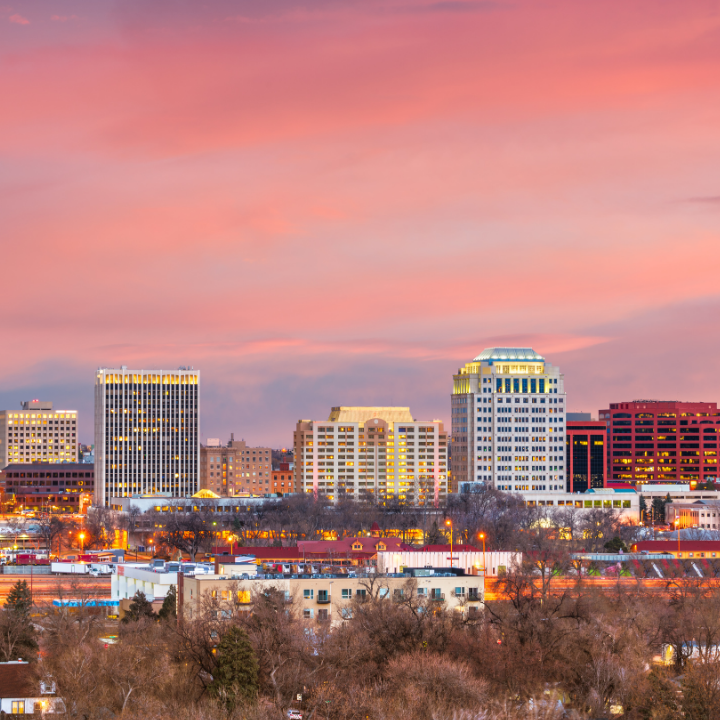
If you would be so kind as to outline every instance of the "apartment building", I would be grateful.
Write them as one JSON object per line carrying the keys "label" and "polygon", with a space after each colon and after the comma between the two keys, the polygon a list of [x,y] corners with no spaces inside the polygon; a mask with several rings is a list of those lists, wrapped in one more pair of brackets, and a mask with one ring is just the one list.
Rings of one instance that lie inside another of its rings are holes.
{"label": "apartment building", "polygon": [[250,612],[256,595],[273,588],[283,595],[289,608],[307,622],[328,622],[334,627],[350,614],[353,601],[375,598],[389,602],[398,601],[411,597],[431,607],[444,607],[471,616],[481,610],[484,597],[484,579],[482,575],[462,575],[429,569],[417,569],[406,573],[386,575],[372,574],[362,577],[339,575],[292,576],[288,574],[241,579],[215,575],[189,576],[178,574],[178,617],[196,618],[210,600],[227,613]]}
{"label": "apartment building", "polygon": [[404,504],[423,506],[436,505],[446,500],[448,490],[447,461],[447,434],[441,421],[415,421],[408,407],[333,407],[327,421],[299,420],[294,434],[295,454],[295,484],[297,491],[323,495],[333,502],[346,498],[365,500],[382,504],[397,502]]}
{"label": "apartment building", "polygon": [[124,366],[117,369],[100,368],[96,373],[95,392],[95,506],[109,506],[111,498],[151,494],[174,498],[190,497],[199,490],[199,393],[200,373],[190,368],[180,368],[174,371],[158,370],[131,370]]}
{"label": "apartment building", "polygon": [[720,413],[716,403],[643,400],[614,403],[608,408],[599,412],[599,419],[605,422],[608,439],[608,474],[613,482],[631,483],[703,482],[718,479],[718,439],[720,435]]}
{"label": "apartment building", "polygon": [[539,491],[565,492],[565,466],[566,400],[564,378],[558,367],[552,365],[531,348],[488,348],[454,374],[451,401],[452,427],[452,479],[454,492],[460,483],[475,482],[514,492]]}
{"label": "apartment building", "polygon": [[272,492],[271,476],[272,450],[268,447],[249,447],[244,440],[236,441],[232,433],[230,439],[224,446],[220,444],[219,440],[209,441],[200,449],[200,485],[202,489],[210,490],[223,497],[230,497],[240,495],[266,494]]}
{"label": "apartment building", "polygon": [[0,411],[0,469],[10,464],[37,463],[60,463],[67,462],[76,463],[78,459],[78,444],[77,429],[78,413],[74,410],[53,410],[53,402],[34,400],[23,402],[19,411],[5,410]]}

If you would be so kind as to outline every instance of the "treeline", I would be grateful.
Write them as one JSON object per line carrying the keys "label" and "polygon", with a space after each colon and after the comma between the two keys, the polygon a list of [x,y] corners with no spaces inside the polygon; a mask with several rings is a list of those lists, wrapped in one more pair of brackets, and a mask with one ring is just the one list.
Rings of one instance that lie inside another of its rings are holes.
{"label": "treeline", "polygon": [[[333,505],[322,498],[315,500],[311,495],[295,496],[244,506],[239,498],[239,513],[214,513],[214,506],[194,500],[198,512],[155,512],[141,513],[135,508],[122,517],[105,509],[95,509],[86,522],[87,547],[100,547],[110,543],[117,528],[128,532],[135,544],[154,545],[160,554],[180,550],[194,557],[195,553],[209,551],[223,533],[241,546],[294,545],[300,540],[317,540],[329,536],[341,539],[375,532],[382,536],[397,536],[409,544],[448,544],[451,533],[454,543],[483,547],[479,534],[483,533],[486,550],[524,550],[535,542],[535,536],[549,528],[568,550],[600,551],[612,538],[618,538],[617,548],[629,545],[636,537],[638,528],[625,522],[619,512],[611,509],[592,509],[528,506],[516,495],[489,489],[485,492],[452,496],[444,508],[414,508],[397,504],[384,506],[348,501]],[[188,502],[175,501],[177,506]]]}
{"label": "treeline", "polygon": [[417,594],[410,578],[401,598],[383,593],[382,578],[367,578],[365,599],[357,598],[335,623],[304,621],[280,589],[254,593],[251,612],[235,601],[236,593],[203,598],[200,611],[178,623],[168,606],[162,619],[155,616],[148,602],[138,595],[128,620],[119,626],[117,643],[107,641],[108,626],[88,608],[72,611],[55,608],[33,624],[42,653],[36,664],[39,677],[52,677],[70,717],[92,720],[110,717],[149,720],[219,719],[280,720],[292,709],[301,710],[306,718],[333,720],[500,720],[621,717],[630,720],[711,720],[720,716],[720,596],[709,580],[687,578],[671,582],[659,593],[619,584],[600,593],[580,580],[572,590],[552,592],[528,566],[507,575],[498,594],[478,616],[465,617]]}

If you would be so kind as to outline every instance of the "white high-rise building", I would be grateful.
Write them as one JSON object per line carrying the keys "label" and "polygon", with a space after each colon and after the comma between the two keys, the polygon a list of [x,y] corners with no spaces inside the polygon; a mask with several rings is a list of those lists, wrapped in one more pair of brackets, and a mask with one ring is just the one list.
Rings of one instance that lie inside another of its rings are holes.
{"label": "white high-rise building", "polygon": [[453,490],[457,491],[460,483],[469,482],[483,483],[506,491],[565,491],[565,474],[566,398],[564,388],[564,377],[559,370],[530,348],[491,348],[485,350],[459,370],[454,377],[452,404],[452,445],[451,459]]}
{"label": "white high-rise building", "polygon": [[190,497],[199,490],[200,451],[199,446],[199,391],[200,373],[190,368],[181,368],[175,371],[153,370],[129,370],[124,366],[118,369],[99,369],[96,374],[95,397],[95,506],[108,506],[110,498],[149,494],[155,494],[167,497]]}

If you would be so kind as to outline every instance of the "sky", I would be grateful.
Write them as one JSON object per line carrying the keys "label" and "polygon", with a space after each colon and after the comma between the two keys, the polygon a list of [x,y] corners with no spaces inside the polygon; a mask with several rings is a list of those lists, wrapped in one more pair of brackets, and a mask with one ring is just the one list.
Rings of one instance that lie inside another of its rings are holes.
{"label": "sky", "polygon": [[94,370],[99,367],[172,368],[189,365],[201,370],[201,437],[243,438],[253,445],[289,446],[298,419],[324,419],[336,405],[409,405],[416,419],[449,419],[452,373],[488,346],[531,346],[564,371],[569,410],[591,412],[632,398],[720,401],[720,2],[694,0],[152,0],[0,0],[0,260],[4,311],[0,315],[0,408],[37,397],[80,412],[80,441],[92,443]]}

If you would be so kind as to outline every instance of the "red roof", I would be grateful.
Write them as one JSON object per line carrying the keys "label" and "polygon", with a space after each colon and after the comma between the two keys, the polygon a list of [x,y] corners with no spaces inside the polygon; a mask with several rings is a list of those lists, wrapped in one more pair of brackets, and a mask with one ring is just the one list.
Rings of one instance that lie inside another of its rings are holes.
{"label": "red roof", "polygon": [[373,555],[380,551],[399,551],[410,548],[398,538],[381,538],[365,536],[332,541],[298,541],[298,547],[300,552],[306,555],[311,554],[324,555],[322,556],[337,555],[352,556],[360,553]]}
{"label": "red roof", "polygon": [[0,698],[6,699],[17,698],[33,698],[39,696],[39,688],[35,687],[33,667],[26,663],[0,663]]}
{"label": "red roof", "polygon": [[[639,541],[632,546],[632,549],[637,552],[646,551],[650,553],[673,553],[678,552],[678,546],[677,539],[672,540],[661,541]],[[680,545],[680,552],[720,552],[720,541],[697,541],[683,540],[681,536]]]}
{"label": "red roof", "polygon": [[[213,553],[220,562],[232,562],[234,556],[245,555],[253,555],[259,560],[275,560],[279,562],[286,561],[296,561],[301,557],[297,547],[244,547],[233,544],[232,548],[228,547],[219,547],[213,548]],[[230,555],[224,556],[222,552],[228,552]]]}

